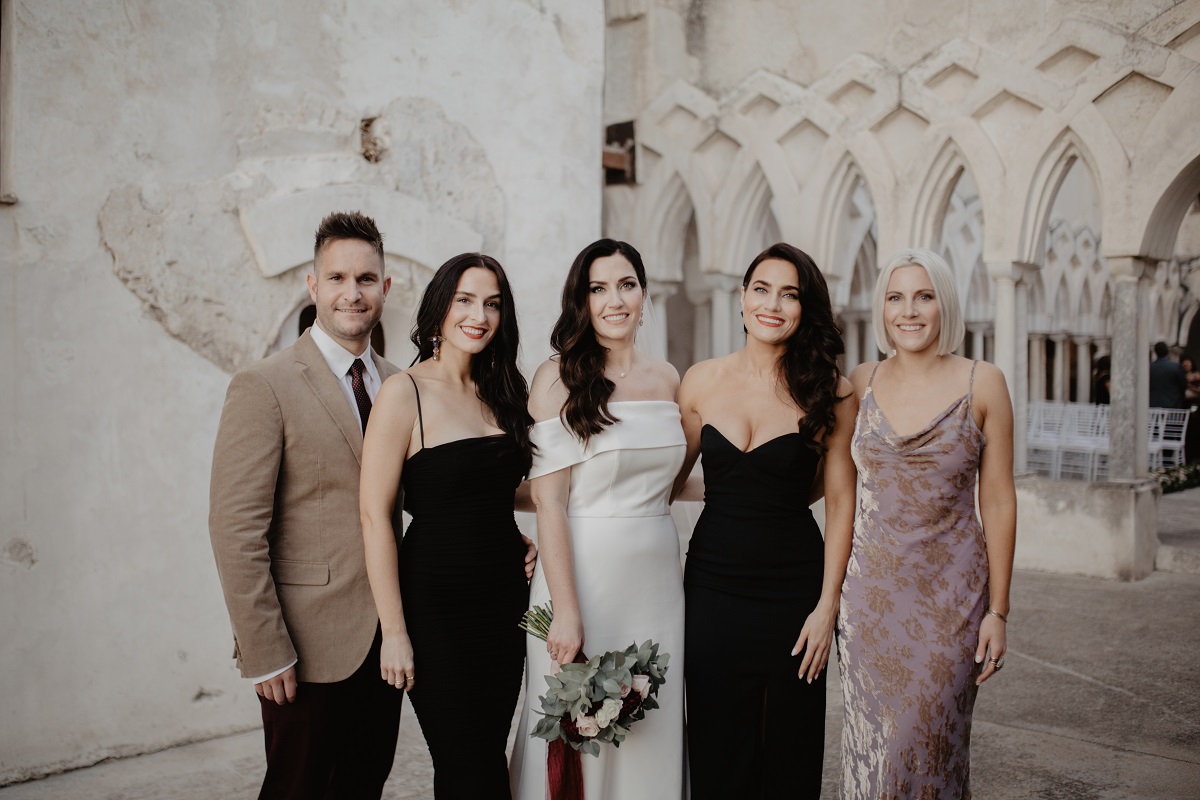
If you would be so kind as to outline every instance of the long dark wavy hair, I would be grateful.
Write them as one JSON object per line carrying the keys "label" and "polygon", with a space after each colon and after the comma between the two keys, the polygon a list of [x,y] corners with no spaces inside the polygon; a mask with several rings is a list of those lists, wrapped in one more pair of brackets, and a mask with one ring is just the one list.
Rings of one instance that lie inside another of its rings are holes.
{"label": "long dark wavy hair", "polygon": [[550,346],[559,357],[561,378],[569,394],[560,415],[566,426],[585,442],[618,419],[609,412],[608,404],[616,385],[604,376],[605,361],[608,350],[597,341],[591,322],[589,298],[591,265],[596,259],[619,254],[629,261],[644,292],[648,283],[641,255],[628,243],[611,239],[601,239],[585,247],[575,259],[568,273],[562,294],[562,311],[552,330]]}
{"label": "long dark wavy hair", "polygon": [[776,259],[788,262],[796,268],[800,293],[801,321],[796,331],[787,341],[778,366],[780,381],[787,386],[791,398],[805,413],[798,426],[799,431],[810,447],[820,453],[826,450],[822,440],[835,426],[839,382],[842,374],[836,358],[844,352],[842,330],[834,318],[826,280],[812,258],[795,246],[785,243],[778,243],[769,247],[753,259],[743,278],[743,289],[748,288],[757,266],[765,260]]}
{"label": "long dark wavy hair", "polygon": [[471,359],[470,376],[476,386],[477,396],[492,412],[499,427],[514,438],[525,455],[528,470],[532,452],[529,433],[534,421],[528,411],[528,386],[517,366],[519,335],[514,299],[505,271],[494,258],[480,253],[465,253],[449,259],[436,272],[423,293],[410,339],[418,351],[416,362],[433,357],[432,336],[439,335],[462,276],[470,268],[486,268],[496,276],[500,292],[500,324],[491,341],[485,349]]}

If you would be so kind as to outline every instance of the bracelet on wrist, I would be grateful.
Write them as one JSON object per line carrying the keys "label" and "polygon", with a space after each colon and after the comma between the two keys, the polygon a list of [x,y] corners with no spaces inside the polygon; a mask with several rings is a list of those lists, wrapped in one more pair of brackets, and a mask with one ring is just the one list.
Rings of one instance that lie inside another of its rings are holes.
{"label": "bracelet on wrist", "polygon": [[1002,614],[994,609],[988,608],[986,615],[990,615],[994,616],[998,618],[1003,622],[1007,623],[1007,619],[1006,615]]}

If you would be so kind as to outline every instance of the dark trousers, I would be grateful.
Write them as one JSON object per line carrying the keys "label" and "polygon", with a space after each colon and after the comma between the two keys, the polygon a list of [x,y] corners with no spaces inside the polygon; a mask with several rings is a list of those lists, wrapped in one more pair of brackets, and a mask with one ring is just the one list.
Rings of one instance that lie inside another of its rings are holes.
{"label": "dark trousers", "polygon": [[403,692],[381,680],[379,666],[381,636],[379,630],[364,662],[348,679],[334,683],[299,683],[294,703],[281,705],[260,697],[265,737],[267,769],[259,800],[378,800],[391,769],[396,748]]}

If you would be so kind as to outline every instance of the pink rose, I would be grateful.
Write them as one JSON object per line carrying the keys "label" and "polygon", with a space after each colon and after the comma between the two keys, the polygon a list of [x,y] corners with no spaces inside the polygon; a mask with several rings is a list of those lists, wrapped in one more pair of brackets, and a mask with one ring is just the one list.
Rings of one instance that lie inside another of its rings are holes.
{"label": "pink rose", "polygon": [[644,701],[649,695],[650,681],[649,676],[643,674],[633,675],[632,690],[638,693]]}
{"label": "pink rose", "polygon": [[575,720],[578,733],[586,738],[592,738],[598,735],[600,730],[600,726],[595,718],[591,716],[582,714]]}
{"label": "pink rose", "polygon": [[620,691],[620,698],[626,698],[629,694],[631,690],[631,685],[624,683],[619,683]]}

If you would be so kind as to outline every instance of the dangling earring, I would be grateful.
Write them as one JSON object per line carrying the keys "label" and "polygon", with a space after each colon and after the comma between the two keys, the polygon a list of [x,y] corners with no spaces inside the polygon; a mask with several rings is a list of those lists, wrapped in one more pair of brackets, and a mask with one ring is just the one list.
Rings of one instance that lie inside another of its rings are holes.
{"label": "dangling earring", "polygon": [[495,367],[495,346],[493,345],[491,349],[491,361],[490,365],[493,370]]}
{"label": "dangling earring", "polygon": [[639,321],[638,325],[640,329],[643,326],[644,322],[644,316],[639,316]]}
{"label": "dangling earring", "polygon": [[433,349],[432,360],[436,362],[440,360],[440,349],[441,337],[435,334],[428,339],[433,345]]}

